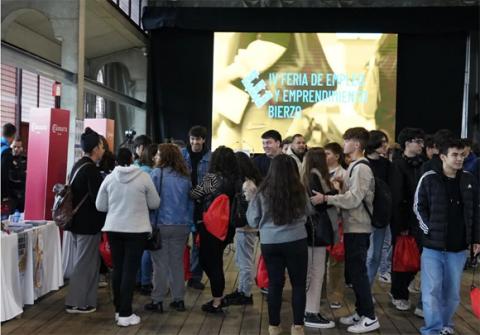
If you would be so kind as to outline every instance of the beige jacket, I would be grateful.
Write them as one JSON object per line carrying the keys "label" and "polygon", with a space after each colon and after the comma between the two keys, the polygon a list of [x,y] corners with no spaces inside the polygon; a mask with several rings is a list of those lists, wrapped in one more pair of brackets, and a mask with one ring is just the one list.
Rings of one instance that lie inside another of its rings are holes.
{"label": "beige jacket", "polygon": [[[362,202],[364,199],[370,211],[373,211],[374,185],[374,177],[371,169],[366,164],[360,164],[356,165],[357,161],[352,161],[347,171],[347,177],[345,180],[346,193],[328,197],[328,204],[341,208],[344,222],[344,233],[372,233],[372,228],[371,221],[369,216]],[[366,158],[361,159],[366,160]],[[351,174],[352,167],[353,169]]]}

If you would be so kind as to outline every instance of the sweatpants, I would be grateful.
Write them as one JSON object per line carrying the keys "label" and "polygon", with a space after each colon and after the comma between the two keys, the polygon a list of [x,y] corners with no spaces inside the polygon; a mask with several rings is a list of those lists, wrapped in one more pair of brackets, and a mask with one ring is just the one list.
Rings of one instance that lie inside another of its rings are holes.
{"label": "sweatpants", "polygon": [[320,303],[325,271],[326,247],[308,247],[308,261],[307,284],[306,306],[305,310],[307,313],[311,313],[318,314],[320,311]]}
{"label": "sweatpants", "polygon": [[251,291],[253,283],[254,271],[254,253],[255,243],[257,236],[257,231],[250,231],[242,229],[237,229],[235,236],[236,245],[235,254],[235,260],[236,264],[239,269],[238,291],[244,293],[245,296],[251,296]]}
{"label": "sweatpants", "polygon": [[306,282],[308,257],[307,244],[307,238],[290,242],[274,244],[261,244],[261,249],[266,265],[269,279],[268,298],[268,302],[269,324],[273,326],[280,326],[280,315],[282,300],[282,294],[285,281],[285,269],[287,269],[292,287],[292,298],[293,320],[295,325],[304,325],[304,314],[306,302]]}
{"label": "sweatpants", "polygon": [[162,249],[150,252],[153,264],[153,288],[151,296],[152,300],[156,303],[164,301],[169,287],[174,301],[183,301],[185,293],[184,271],[183,258],[184,251],[190,230],[189,225],[159,225],[162,244]]}
{"label": "sweatpants", "polygon": [[97,293],[99,278],[100,261],[99,252],[99,245],[101,238],[100,232],[94,235],[78,234],[71,233],[70,241],[71,245],[73,270],[70,275],[69,288],[65,301],[65,305],[83,308],[89,306],[96,307],[97,303]]}
{"label": "sweatpants", "polygon": [[113,269],[113,291],[115,311],[122,317],[129,317],[132,313],[132,303],[136,280],[137,273],[140,267],[141,259],[149,233],[130,233],[108,232],[109,241],[112,253]]}
{"label": "sweatpants", "polygon": [[225,285],[225,278],[223,268],[223,253],[226,246],[226,243],[217,238],[208,232],[204,226],[200,224],[199,228],[200,240],[199,256],[200,264],[210,281],[212,297],[217,298],[223,297]]}

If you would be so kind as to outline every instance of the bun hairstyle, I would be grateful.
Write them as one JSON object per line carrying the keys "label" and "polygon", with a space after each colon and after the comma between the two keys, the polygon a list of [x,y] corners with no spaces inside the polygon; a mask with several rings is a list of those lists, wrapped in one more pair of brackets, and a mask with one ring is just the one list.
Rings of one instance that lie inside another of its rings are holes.
{"label": "bun hairstyle", "polygon": [[87,127],[84,132],[81,136],[81,147],[84,152],[90,154],[96,146],[98,146],[101,140],[101,136],[89,127]]}

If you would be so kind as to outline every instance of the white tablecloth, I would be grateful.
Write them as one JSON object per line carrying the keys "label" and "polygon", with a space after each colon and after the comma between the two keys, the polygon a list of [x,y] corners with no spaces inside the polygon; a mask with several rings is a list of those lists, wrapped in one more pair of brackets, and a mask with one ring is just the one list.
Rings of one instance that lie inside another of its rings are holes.
{"label": "white tablecloth", "polygon": [[23,312],[23,304],[33,304],[36,299],[51,291],[59,289],[64,284],[63,277],[59,229],[52,221],[45,225],[33,228],[17,234],[13,233],[9,235],[2,234],[1,241],[1,255],[2,295],[1,322],[8,320]]}

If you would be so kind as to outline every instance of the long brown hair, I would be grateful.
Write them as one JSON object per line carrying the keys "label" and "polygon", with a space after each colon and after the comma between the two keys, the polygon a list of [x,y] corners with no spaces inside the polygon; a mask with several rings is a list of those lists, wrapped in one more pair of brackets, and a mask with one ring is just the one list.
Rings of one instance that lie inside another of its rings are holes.
{"label": "long brown hair", "polygon": [[305,215],[306,201],[307,201],[305,189],[300,180],[297,164],[293,158],[284,154],[280,154],[273,158],[267,175],[260,186],[258,192],[263,194],[267,202],[267,206],[266,210],[272,217],[275,225],[283,225],[292,223],[293,220]]}
{"label": "long brown hair", "polygon": [[179,148],[175,145],[170,143],[163,143],[158,145],[158,150],[160,153],[160,161],[155,167],[163,168],[167,167],[171,167],[175,171],[181,175],[185,176],[189,176],[189,172],[185,161],[181,153]]}
{"label": "long brown hair", "polygon": [[302,178],[303,183],[307,189],[310,189],[310,183],[311,177],[310,175],[313,169],[318,170],[323,180],[330,189],[334,189],[330,181],[330,176],[328,166],[327,166],[325,150],[320,147],[315,147],[308,150],[304,159],[304,172]]}

